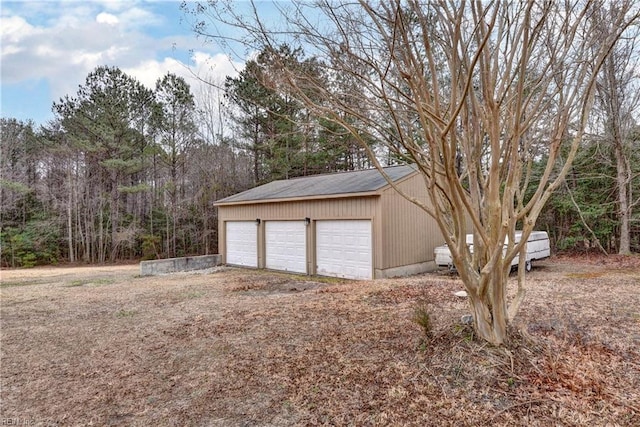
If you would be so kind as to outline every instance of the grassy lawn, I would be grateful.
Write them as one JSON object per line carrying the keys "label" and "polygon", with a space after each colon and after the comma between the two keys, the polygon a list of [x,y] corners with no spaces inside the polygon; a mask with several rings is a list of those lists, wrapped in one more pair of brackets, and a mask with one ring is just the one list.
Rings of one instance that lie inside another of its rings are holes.
{"label": "grassy lawn", "polygon": [[[31,425],[200,425],[204,426],[373,425],[505,425],[607,425],[640,426],[640,258],[556,258],[539,263],[526,280],[529,292],[511,332],[511,341],[506,348],[494,348],[475,339],[472,329],[459,321],[468,312],[466,300],[453,294],[463,288],[455,275],[435,273],[394,280],[362,281],[325,280],[260,271],[222,268],[206,272],[140,278],[137,266],[5,270],[1,271],[0,419]],[[429,337],[415,319],[427,313],[431,324]]]}

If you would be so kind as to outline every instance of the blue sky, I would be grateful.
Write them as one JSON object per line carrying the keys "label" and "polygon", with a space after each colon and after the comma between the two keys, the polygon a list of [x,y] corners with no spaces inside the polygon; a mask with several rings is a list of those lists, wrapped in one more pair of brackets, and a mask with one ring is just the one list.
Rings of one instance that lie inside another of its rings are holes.
{"label": "blue sky", "polygon": [[0,2],[1,62],[1,117],[25,120],[32,119],[37,124],[44,124],[54,118],[51,108],[53,102],[66,95],[75,96],[79,85],[83,84],[88,73],[100,65],[117,66],[152,89],[156,80],[169,71],[187,78],[196,96],[201,90],[193,73],[205,78],[219,81],[227,75],[233,75],[242,65],[242,61],[233,63],[213,44],[206,44],[192,33],[180,7],[180,1],[147,0],[33,1],[5,1]]}

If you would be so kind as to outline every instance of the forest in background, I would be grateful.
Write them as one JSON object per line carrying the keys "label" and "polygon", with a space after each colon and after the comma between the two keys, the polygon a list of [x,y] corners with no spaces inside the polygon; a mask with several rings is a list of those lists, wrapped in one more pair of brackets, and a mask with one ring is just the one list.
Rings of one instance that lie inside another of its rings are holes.
{"label": "forest in background", "polygon": [[[2,267],[22,267],[63,262],[99,263],[217,253],[217,214],[214,201],[272,180],[372,167],[362,144],[330,121],[313,114],[279,88],[277,63],[284,60],[313,74],[318,60],[284,44],[276,50],[266,50],[250,61],[238,75],[208,86],[208,92],[195,96],[185,79],[168,73],[151,90],[116,67],[100,66],[90,73],[76,94],[66,96],[53,104],[55,119],[41,126],[11,118],[1,118],[0,153],[0,260]],[[537,228],[549,232],[556,251],[640,252],[640,127],[636,124],[639,96],[637,68],[628,65],[636,56],[635,44],[614,51],[601,73],[590,129],[563,187],[558,190],[539,218]],[[321,76],[336,93],[348,93],[351,82],[345,76]],[[402,156],[391,155],[373,140],[366,141],[384,164],[403,163]]]}

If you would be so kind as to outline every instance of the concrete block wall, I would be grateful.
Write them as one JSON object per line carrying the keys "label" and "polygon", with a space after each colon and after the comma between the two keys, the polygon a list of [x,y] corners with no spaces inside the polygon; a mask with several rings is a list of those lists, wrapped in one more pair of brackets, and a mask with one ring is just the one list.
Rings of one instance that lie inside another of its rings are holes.
{"label": "concrete block wall", "polygon": [[140,264],[140,275],[145,276],[156,275],[176,272],[197,270],[211,268],[221,264],[221,254],[196,256],[156,260],[142,261]]}

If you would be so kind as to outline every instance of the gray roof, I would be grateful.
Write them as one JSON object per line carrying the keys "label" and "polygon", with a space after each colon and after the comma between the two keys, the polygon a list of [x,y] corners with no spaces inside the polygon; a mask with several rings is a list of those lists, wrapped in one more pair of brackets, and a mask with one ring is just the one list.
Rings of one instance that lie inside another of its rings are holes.
{"label": "gray roof", "polygon": [[[376,169],[328,174],[274,181],[220,200],[215,204],[220,204],[281,199],[298,198],[372,192],[376,191],[388,185],[388,183],[382,174]],[[416,168],[406,165],[383,168],[385,173],[395,182],[415,172]]]}

